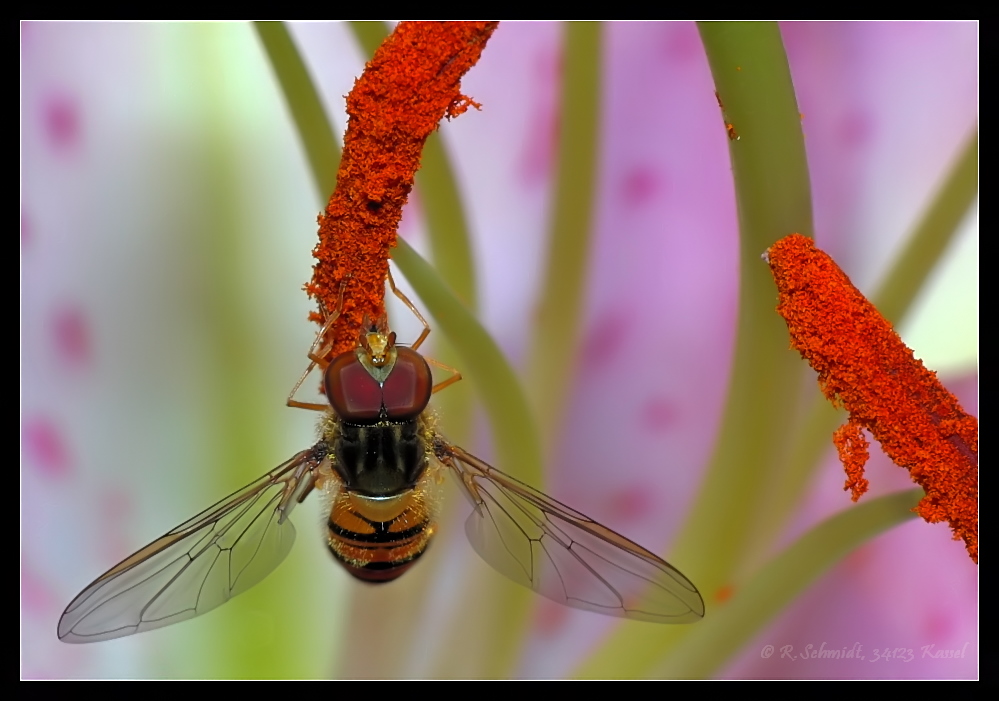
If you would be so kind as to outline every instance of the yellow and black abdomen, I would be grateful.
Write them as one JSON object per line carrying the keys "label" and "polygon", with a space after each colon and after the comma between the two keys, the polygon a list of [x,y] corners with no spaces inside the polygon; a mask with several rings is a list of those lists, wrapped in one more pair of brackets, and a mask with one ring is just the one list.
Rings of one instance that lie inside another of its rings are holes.
{"label": "yellow and black abdomen", "polygon": [[382,421],[367,426],[336,421],[336,430],[331,432],[332,466],[339,483],[336,490],[331,492],[327,525],[327,544],[335,558],[354,576],[369,582],[391,581],[405,572],[425,551],[434,532],[438,500],[436,471],[426,469],[430,461],[420,422],[416,419],[402,422]]}
{"label": "yellow and black abdomen", "polygon": [[344,489],[334,497],[327,525],[328,531],[327,542],[331,552],[352,575],[367,582],[380,582],[391,581],[403,574],[425,551],[435,530],[433,500],[428,500],[424,493],[415,488],[393,497],[373,497],[361,495]]}

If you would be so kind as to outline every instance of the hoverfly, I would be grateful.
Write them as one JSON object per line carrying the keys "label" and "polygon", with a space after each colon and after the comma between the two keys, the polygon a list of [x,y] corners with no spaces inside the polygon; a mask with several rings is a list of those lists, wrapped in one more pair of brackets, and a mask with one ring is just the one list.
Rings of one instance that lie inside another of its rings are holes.
{"label": "hoverfly", "polygon": [[[493,467],[450,442],[437,431],[434,414],[427,409],[431,394],[460,379],[458,372],[434,386],[430,366],[418,350],[430,331],[429,324],[399,289],[389,275],[390,288],[423,324],[423,332],[411,346],[399,346],[384,318],[365,326],[355,350],[330,358],[333,349],[324,340],[342,309],[343,294],[309,351],[310,364],[289,395],[287,405],[324,412],[318,442],[130,556],[92,582],[68,605],[58,624],[58,638],[69,643],[98,642],[159,628],[205,613],[260,582],[288,555],[296,533],[288,516],[317,486],[328,501],[326,541],[332,555],[354,576],[367,582],[388,582],[402,575],[425,551],[435,531],[437,494],[442,472],[451,472],[474,507],[466,522],[466,534],[477,553],[500,573],[548,598],[568,606],[624,618],[663,623],[690,623],[704,617],[704,603],[696,587],[673,566],[630,540]],[[296,401],[295,393],[317,365],[321,369],[328,405]]]}

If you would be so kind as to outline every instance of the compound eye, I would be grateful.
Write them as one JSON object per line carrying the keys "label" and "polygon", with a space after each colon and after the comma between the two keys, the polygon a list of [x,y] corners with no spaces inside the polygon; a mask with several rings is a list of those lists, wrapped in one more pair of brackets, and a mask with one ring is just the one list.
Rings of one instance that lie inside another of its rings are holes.
{"label": "compound eye", "polygon": [[428,364],[418,352],[406,347],[397,347],[397,357],[394,367],[382,386],[382,400],[389,419],[399,421],[411,419],[423,412],[429,402],[432,390],[432,375]]}
{"label": "compound eye", "polygon": [[353,423],[368,423],[378,421],[382,404],[382,390],[377,381],[373,378],[359,361],[354,352],[347,352],[335,358],[325,371],[324,384],[326,395],[334,412],[343,420]]}

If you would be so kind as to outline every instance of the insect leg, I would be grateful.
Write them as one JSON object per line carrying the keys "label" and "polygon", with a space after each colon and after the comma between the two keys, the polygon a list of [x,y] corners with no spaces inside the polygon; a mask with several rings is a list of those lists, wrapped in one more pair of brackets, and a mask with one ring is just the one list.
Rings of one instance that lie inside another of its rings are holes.
{"label": "insect leg", "polygon": [[396,286],[390,269],[387,276],[387,280],[392,291],[419,320],[422,324],[424,328],[417,340],[411,346],[412,350],[417,350],[429,334],[431,330],[430,326],[425,318],[417,309],[405,294],[400,291]]}
{"label": "insect leg", "polygon": [[453,374],[448,378],[433,386],[432,390],[432,394],[437,392],[461,380],[463,375],[456,369],[440,362],[432,358],[424,356],[425,360],[429,363]]}
{"label": "insect leg", "polygon": [[328,411],[328,405],[314,402],[304,402],[294,399],[296,393],[315,367],[319,365],[321,371],[325,371],[329,363],[327,357],[332,349],[332,344],[321,345],[325,339],[329,331],[342,312],[345,288],[351,276],[349,274],[341,284],[337,306],[333,313],[328,315],[322,327],[307,354],[310,360],[310,364],[300,377],[289,394],[286,403],[288,407],[301,408],[323,412]]}

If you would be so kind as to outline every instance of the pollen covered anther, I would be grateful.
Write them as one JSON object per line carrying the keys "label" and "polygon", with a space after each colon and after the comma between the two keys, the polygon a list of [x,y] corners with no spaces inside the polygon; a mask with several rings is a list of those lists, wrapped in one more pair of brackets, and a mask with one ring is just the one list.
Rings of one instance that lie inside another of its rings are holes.
{"label": "pollen covered anther", "polygon": [[[347,98],[348,121],[336,189],[319,221],[319,242],[313,253],[318,262],[306,291],[326,309],[336,309],[342,281],[349,275],[341,314],[329,338],[334,355],[354,349],[364,317],[379,318],[384,315],[384,286],[388,270],[389,251],[395,244],[398,225],[419,165],[425,140],[444,117],[451,118],[478,104],[460,93],[460,79],[477,61],[497,22],[401,22],[375,53]],[[314,319],[323,324],[322,314],[313,314]]]}
{"label": "pollen covered anther", "polygon": [[833,405],[846,407],[851,417],[833,436],[847,475],[846,487],[856,501],[867,489],[862,469],[867,457],[867,443],[862,431],[869,431],[894,463],[907,469],[926,494],[915,509],[927,522],[949,521],[955,538],[963,539],[973,561],[978,562],[978,424],[905,345],[880,313],[853,285],[837,264],[808,238],[795,233],[775,243],[765,254],[779,291],[778,311],[787,323],[793,345],[818,373],[819,386]]}

